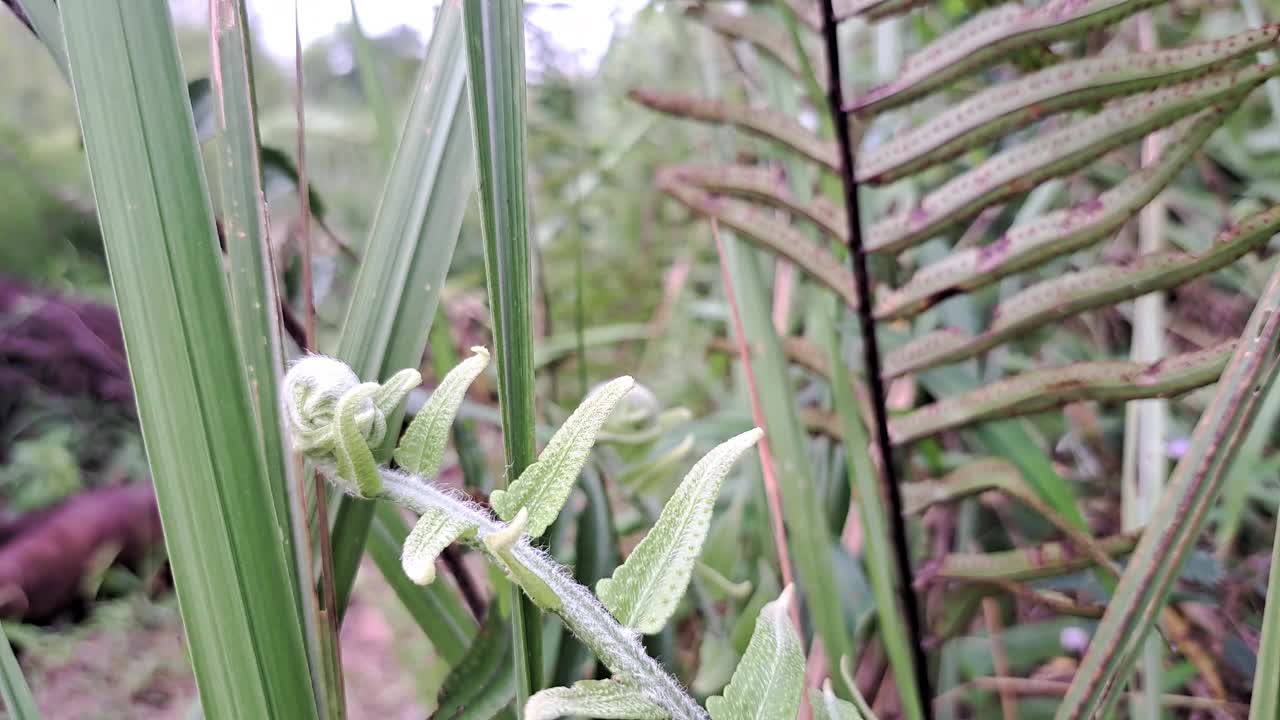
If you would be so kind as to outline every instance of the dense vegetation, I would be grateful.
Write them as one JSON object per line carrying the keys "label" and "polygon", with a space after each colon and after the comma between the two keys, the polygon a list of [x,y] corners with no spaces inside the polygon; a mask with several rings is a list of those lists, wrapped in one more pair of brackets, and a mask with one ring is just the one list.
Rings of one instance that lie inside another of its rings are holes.
{"label": "dense vegetation", "polygon": [[[161,0],[16,0],[3,20],[0,56],[39,58],[34,71],[0,78],[0,415],[0,491],[5,499],[0,610],[38,703],[10,658],[0,657],[11,715],[73,717],[84,709],[59,702],[59,655],[128,654],[135,639],[158,668],[117,688],[110,659],[86,695],[138,715],[150,689],[163,715],[196,700],[208,717],[352,717],[432,710],[440,717],[1112,717],[1274,717],[1280,704],[1280,606],[1275,568],[1280,279],[1270,245],[1280,225],[1277,27],[1256,4],[1082,0],[1001,4],[896,0],[651,3],[624,26],[597,70],[574,72],[515,0],[444,2],[426,52],[409,33],[371,40],[355,25],[307,51],[296,71],[254,54],[243,2],[214,2],[212,29],[175,27]],[[179,622],[188,654],[147,641],[149,627]],[[352,626],[369,621],[395,639],[363,645]]]}

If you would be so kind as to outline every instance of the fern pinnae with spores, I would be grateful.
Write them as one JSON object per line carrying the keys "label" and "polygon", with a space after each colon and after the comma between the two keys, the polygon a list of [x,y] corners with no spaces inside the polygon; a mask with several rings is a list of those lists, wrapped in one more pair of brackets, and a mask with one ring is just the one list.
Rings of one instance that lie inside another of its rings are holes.
{"label": "fern pinnae with spores", "polygon": [[1041,182],[1077,170],[1110,151],[1207,106],[1221,103],[1231,106],[1259,84],[1280,71],[1276,66],[1251,66],[1242,70],[1225,71],[1122,100],[1093,116],[1046,133],[1026,143],[1001,151],[975,168],[956,177],[928,194],[914,207],[885,218],[868,228],[868,250],[878,253],[891,253],[912,247],[978,214],[984,208],[1029,190]]}
{"label": "fern pinnae with spores", "polygon": [[1051,0],[1036,8],[1028,8],[1017,1],[986,10],[937,39],[906,60],[897,78],[855,99],[845,110],[867,116],[896,108],[934,92],[958,78],[1007,59],[1013,51],[1076,36],[1117,21],[1159,3],[1163,0]]}
{"label": "fern pinnae with spores", "polygon": [[839,167],[838,150],[834,144],[814,134],[798,122],[771,109],[744,106],[720,100],[663,91],[637,88],[628,91],[628,97],[637,102],[658,111],[687,117],[705,122],[730,124],[760,136],[783,144],[833,172]]}
{"label": "fern pinnae with spores", "polygon": [[753,429],[734,437],[717,447],[694,466],[664,508],[653,528],[611,577],[601,580],[597,586],[597,595],[619,621],[641,633],[650,634],[660,631],[675,609],[688,585],[695,562],[709,530],[712,512],[723,480],[736,460],[759,440],[763,433],[760,429]]}
{"label": "fern pinnae with spores", "polygon": [[998,305],[990,328],[974,336],[949,328],[925,334],[905,344],[886,357],[884,375],[889,378],[968,358],[994,347],[1014,336],[1090,309],[1106,306],[1156,290],[1179,286],[1189,280],[1225,266],[1266,243],[1280,228],[1280,205],[1253,214],[1217,236],[1209,248],[1199,254],[1168,252],[1142,256],[1124,266],[1103,266],[1071,273],[1030,286]]}
{"label": "fern pinnae with spores", "polygon": [[1275,42],[1280,32],[1280,25],[1272,25],[1227,37],[1178,48],[1065,62],[1007,83],[996,85],[972,95],[919,126],[901,132],[858,158],[857,175],[859,182],[887,183],[950,159],[971,148],[978,147],[1047,116],[1114,98],[1184,81],[1245,62],[1250,54]]}
{"label": "fern pinnae with spores", "polygon": [[973,291],[1012,274],[1094,244],[1111,235],[1160,192],[1220,125],[1235,105],[1207,109],[1181,121],[1171,129],[1159,160],[1092,199],[1014,226],[988,245],[954,250],[944,258],[917,271],[902,287],[883,293],[873,311],[878,320],[892,320],[913,315],[956,293]]}

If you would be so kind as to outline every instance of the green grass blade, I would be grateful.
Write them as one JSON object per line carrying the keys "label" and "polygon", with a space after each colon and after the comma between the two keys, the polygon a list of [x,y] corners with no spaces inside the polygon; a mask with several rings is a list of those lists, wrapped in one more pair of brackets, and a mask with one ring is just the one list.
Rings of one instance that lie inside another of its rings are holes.
{"label": "green grass blade", "polygon": [[69,78],[69,68],[65,48],[65,43],[57,6],[54,0],[18,0],[17,3],[26,15],[40,40],[46,45],[59,69],[65,78]]}
{"label": "green grass blade", "polygon": [[344,708],[342,676],[338,669],[336,634],[322,617],[313,589],[309,532],[305,524],[306,510],[300,475],[301,466],[287,457],[278,396],[278,380],[283,372],[283,346],[279,315],[280,297],[271,255],[264,198],[257,110],[245,4],[235,1],[216,4],[211,50],[216,68],[211,86],[219,130],[217,179],[221,202],[223,235],[229,266],[229,288],[235,328],[254,405],[255,430],[261,446],[284,553],[311,662],[310,669],[318,703],[326,717],[341,717]]}
{"label": "green grass blade", "polygon": [[9,640],[0,626],[0,697],[3,697],[4,705],[9,717],[15,720],[40,720],[41,715]]}
{"label": "green grass blade", "polygon": [[407,523],[394,506],[384,503],[376,507],[368,543],[369,553],[408,612],[427,633],[428,639],[444,661],[455,666],[463,657],[476,633],[476,622],[448,584],[439,580],[425,586],[414,585],[401,568],[401,550],[410,530]]}
{"label": "green grass blade", "polygon": [[1236,450],[1280,367],[1280,270],[1273,271],[1223,375],[1213,400],[1198,421],[1188,449],[1171,474],[1162,500],[1148,524],[1058,712],[1057,719],[1090,717],[1105,706],[1115,688],[1121,686],[1165,601],[1185,557],[1195,541],[1209,511],[1215,501]]}
{"label": "green grass blade", "polygon": [[[869,452],[870,443],[854,391],[846,374],[834,371],[831,375],[834,400],[844,433],[847,472],[855,496],[865,538],[864,556],[874,597],[880,638],[888,656],[905,717],[912,719],[924,717],[906,622],[899,601],[899,586],[905,579],[896,577],[894,560],[890,553],[893,546],[889,523],[882,500],[876,473]],[[817,329],[827,344],[830,357],[830,367],[841,368],[846,366],[839,341],[830,317],[820,312],[819,317],[824,326]]]}
{"label": "green grass blade", "polygon": [[1280,526],[1273,544],[1260,647],[1258,654],[1251,699],[1249,720],[1265,720],[1280,717]]}
{"label": "green grass blade", "polygon": [[396,128],[382,82],[377,72],[372,46],[360,22],[355,0],[350,3],[352,17],[350,35],[355,53],[356,63],[361,89],[365,96],[367,105],[374,117],[378,143],[386,159],[391,160],[396,148]]}
{"label": "green grass blade", "polygon": [[[470,121],[463,101],[466,80],[460,11],[454,4],[446,4],[437,21],[396,153],[364,251],[335,355],[349,364],[361,378],[385,378],[400,369],[419,365],[474,184]],[[343,496],[333,529],[334,569],[339,608],[345,607],[372,518],[372,503]],[[378,457],[385,460],[397,440],[397,433],[390,433]],[[400,417],[389,418],[389,427],[399,427]]]}
{"label": "green grass blade", "polygon": [[814,474],[805,432],[799,421],[786,363],[772,323],[767,289],[759,265],[758,252],[726,234],[724,238],[727,262],[741,312],[747,338],[754,352],[752,360],[764,415],[768,420],[767,433],[778,476],[786,479],[781,484],[784,520],[792,546],[801,550],[793,554],[798,586],[803,589],[808,609],[832,667],[838,666],[840,657],[851,653],[850,639],[835,578],[831,572],[833,540],[822,523],[812,521],[824,514],[813,482]]}
{"label": "green grass blade", "polygon": [[[471,100],[481,200],[481,212],[489,303],[493,321],[499,397],[508,478],[518,477],[535,459],[535,436],[532,307],[532,275],[527,216],[523,0],[468,0],[464,3]],[[512,619],[517,680],[517,707],[522,709],[529,696],[541,688],[541,622],[536,608],[513,588],[518,601]]]}
{"label": "green grass blade", "polygon": [[317,717],[297,603],[254,422],[254,410],[235,333],[185,84],[167,4],[158,0],[68,0],[60,8],[80,122],[137,399],[138,412],[164,526],[179,601],[204,712],[211,717]]}

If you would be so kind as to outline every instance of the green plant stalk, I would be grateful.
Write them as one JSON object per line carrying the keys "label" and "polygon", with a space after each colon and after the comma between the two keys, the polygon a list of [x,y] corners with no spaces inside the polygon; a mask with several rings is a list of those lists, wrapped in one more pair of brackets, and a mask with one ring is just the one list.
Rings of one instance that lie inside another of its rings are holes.
{"label": "green plant stalk", "polygon": [[210,717],[318,717],[297,601],[256,430],[253,405],[234,326],[184,79],[168,8],[162,0],[64,0],[60,7],[71,75],[111,276],[125,338],[141,424],[203,710]]}
{"label": "green plant stalk", "polygon": [[0,626],[0,695],[3,699],[8,716],[14,720],[40,720],[41,714],[15,655],[11,643]]}
{"label": "green plant stalk", "polygon": [[[419,365],[474,184],[475,165],[472,159],[471,126],[464,101],[466,79],[460,9],[452,3],[444,5],[418,78],[415,91],[357,273],[348,310],[334,355],[351,365],[361,377],[382,378],[403,367]],[[344,495],[340,498],[333,527],[334,582],[340,612],[345,609],[372,519],[372,503]],[[396,439],[391,433],[376,455],[387,458]],[[399,413],[389,419],[389,426],[398,428],[401,420]],[[430,637],[434,628],[424,628]]]}
{"label": "green plant stalk", "polygon": [[[509,479],[517,477],[536,459],[535,435],[532,308],[532,272],[527,219],[524,54],[522,0],[465,0],[464,12],[471,104],[480,192],[486,278],[492,317],[506,465]],[[512,614],[517,678],[517,704],[521,711],[528,697],[542,687],[541,621],[536,607],[521,595]]]}
{"label": "green plant stalk", "polygon": [[[844,435],[843,442],[846,454],[846,466],[865,536],[864,558],[867,565],[874,597],[880,637],[890,663],[905,717],[915,719],[923,717],[919,688],[916,679],[907,625],[897,598],[897,590],[904,580],[896,575],[893,559],[890,555],[891,544],[889,527],[873,463],[868,451],[870,441],[863,425],[863,416],[847,374],[835,371],[832,375],[832,392]],[[822,326],[817,329],[828,348],[832,368],[844,368],[845,362],[831,317],[825,313],[818,313]]]}
{"label": "green plant stalk", "polygon": [[373,115],[379,148],[388,162],[392,159],[396,144],[396,128],[382,82],[378,74],[370,41],[362,27],[356,7],[355,0],[350,0],[351,18],[350,35],[356,58],[356,68],[359,74],[361,89],[365,96],[366,103]]}
{"label": "green plant stalk", "polygon": [[[853,651],[839,596],[832,574],[831,538],[820,523],[813,523],[811,518],[823,516],[813,481],[814,475],[804,430],[799,421],[784,355],[772,323],[769,297],[759,263],[762,256],[731,233],[722,232],[726,263],[743,319],[748,343],[754,352],[753,369],[759,383],[760,401],[769,424],[766,431],[778,477],[790,479],[781,483],[783,518],[792,545],[806,549],[794,557],[799,586],[805,595],[810,616],[832,667],[837,667],[841,657]],[[717,90],[710,48],[703,44],[704,85],[713,93]],[[722,130],[718,134],[720,155],[727,152],[727,135]],[[767,528],[762,531],[765,544],[772,541]],[[845,692],[843,681],[838,681],[838,690]]]}
{"label": "green plant stalk", "polygon": [[1233,456],[1280,366],[1280,267],[1272,273],[1220,382],[1214,399],[1198,421],[1187,452],[1174,469],[1165,492],[1132,557],[1056,717],[1060,720],[1089,717],[1105,707],[1114,688],[1126,679],[1136,656],[1167,596],[1182,564],[1217,496]]}
{"label": "green plant stalk", "polygon": [[1249,720],[1270,720],[1280,716],[1280,672],[1276,672],[1280,665],[1280,526],[1273,544],[1261,637],[1261,643],[1258,654],[1251,697]]}
{"label": "green plant stalk", "polygon": [[[619,624],[587,589],[573,581],[571,574],[525,538],[510,548],[509,553],[528,571],[527,575],[516,573],[513,579],[526,585],[550,589],[559,600],[561,607],[555,611],[572,631],[589,646],[599,659],[617,675],[631,680],[648,698],[675,718],[706,718],[705,712],[685,692],[678,682],[664,671],[657,661],[647,655],[635,632]],[[436,508],[445,509],[450,517],[465,518],[476,526],[481,538],[511,527],[494,519],[482,510],[416,477],[382,468],[380,472],[384,484],[381,498],[421,514]],[[488,551],[482,542],[477,544],[480,548]]]}
{"label": "green plant stalk", "polygon": [[211,4],[211,54],[215,69],[212,82],[219,128],[217,179],[221,196],[222,230],[229,267],[228,280],[235,327],[254,404],[254,423],[264,461],[281,540],[304,632],[317,704],[325,717],[342,717],[345,707],[343,684],[332,625],[324,620],[315,594],[305,494],[302,490],[301,463],[288,456],[278,397],[278,380],[283,372],[283,345],[280,321],[280,295],[270,249],[263,186],[256,100],[244,2],[232,1]]}

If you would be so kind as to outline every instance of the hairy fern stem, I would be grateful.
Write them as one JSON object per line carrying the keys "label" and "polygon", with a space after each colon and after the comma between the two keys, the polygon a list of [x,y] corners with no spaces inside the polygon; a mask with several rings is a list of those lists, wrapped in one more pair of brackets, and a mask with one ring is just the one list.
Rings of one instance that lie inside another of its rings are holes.
{"label": "hairy fern stem", "polygon": [[[704,720],[708,714],[659,663],[647,654],[638,633],[622,626],[587,588],[573,580],[571,573],[547,554],[533,545],[527,537],[521,537],[509,551],[530,573],[554,593],[560,601],[560,607],[554,611],[578,638],[591,648],[601,662],[613,671],[615,679],[627,681],[640,691],[644,698],[666,711],[673,720]],[[380,466],[382,489],[377,497],[420,514],[441,510],[452,518],[464,520],[477,528],[476,536],[482,538],[507,529],[508,525],[497,520],[479,506],[463,497],[440,488],[418,477]],[[337,478],[333,464],[321,462],[321,470],[331,478]],[[472,541],[475,547],[488,552],[483,543]]]}
{"label": "hairy fern stem", "polygon": [[[871,396],[884,495],[889,505],[899,590],[907,625],[923,715],[926,720],[932,717],[930,685],[918,604],[912,586],[912,573],[906,525],[888,425],[886,394],[881,373],[881,362],[872,307],[871,287],[862,235],[853,141],[844,107],[837,26],[832,0],[822,0],[822,31],[828,71],[828,96],[829,110],[839,148],[840,170],[848,230],[848,249],[858,301],[857,308],[861,333],[865,375]],[[875,502],[879,498],[863,498],[862,502]]]}

